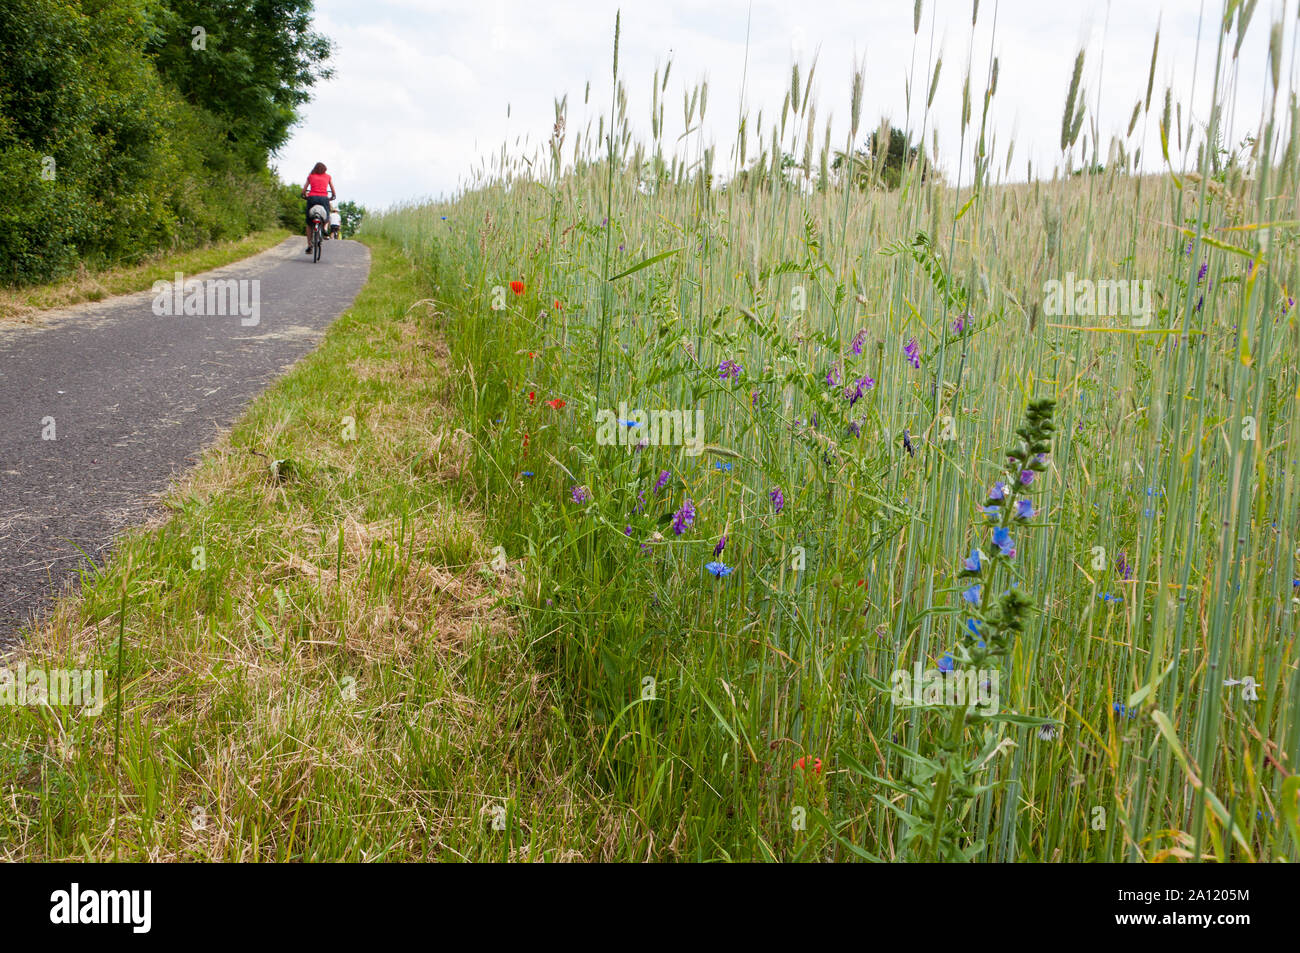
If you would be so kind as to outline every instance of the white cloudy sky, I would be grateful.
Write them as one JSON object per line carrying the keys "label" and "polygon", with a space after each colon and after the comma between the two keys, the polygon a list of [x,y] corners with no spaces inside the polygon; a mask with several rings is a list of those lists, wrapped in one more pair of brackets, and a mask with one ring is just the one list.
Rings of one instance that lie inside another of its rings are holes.
{"label": "white cloudy sky", "polygon": [[[351,0],[317,0],[317,28],[335,41],[335,78],[320,86],[276,164],[285,179],[302,181],[312,164],[323,160],[335,176],[340,196],[373,208],[455,192],[482,156],[527,140],[530,148],[550,135],[556,96],[569,93],[569,136],[609,109],[614,18],[621,9],[620,75],[626,86],[633,125],[647,132],[654,67],[673,60],[664,119],[668,142],[683,132],[682,88],[708,78],[709,105],[704,134],[718,144],[718,165],[727,168],[742,94],[751,118],[762,108],[765,137],[789,87],[791,62],[817,63],[814,88],[819,143],[829,113],[840,144],[847,133],[851,70],[856,61],[866,69],[862,127],[873,128],[884,115],[900,126],[906,121],[905,82],[913,58],[912,2],[905,0]],[[917,128],[932,58],[942,52],[943,68],[930,126],[940,129],[940,160],[951,180],[957,174],[962,82],[971,57],[976,111],[991,52],[999,58],[999,81],[991,112],[999,166],[1013,137],[1016,143],[1012,177],[1024,179],[1026,159],[1042,170],[1058,162],[1061,115],[1075,53],[1081,45],[1089,50],[1084,73],[1090,115],[1098,101],[1102,141],[1125,131],[1133,105],[1145,92],[1153,37],[1158,23],[1162,33],[1146,152],[1154,160],[1159,149],[1155,118],[1167,84],[1184,103],[1184,121],[1206,122],[1221,1],[1197,0],[981,0],[977,27],[971,28],[972,0],[925,0],[916,56],[912,127]],[[1261,0],[1240,55],[1233,133],[1236,138],[1257,127],[1266,88],[1268,24],[1284,16],[1287,29],[1282,86],[1297,85],[1292,46],[1297,0]],[[586,83],[591,82],[590,106],[582,103]]]}

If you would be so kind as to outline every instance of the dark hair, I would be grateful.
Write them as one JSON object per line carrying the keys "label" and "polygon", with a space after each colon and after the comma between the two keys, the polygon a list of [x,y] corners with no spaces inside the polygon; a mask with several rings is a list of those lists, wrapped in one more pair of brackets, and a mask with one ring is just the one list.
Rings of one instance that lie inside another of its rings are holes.
{"label": "dark hair", "polygon": [[311,174],[317,175],[326,173],[327,169],[324,163],[318,162],[313,168]]}

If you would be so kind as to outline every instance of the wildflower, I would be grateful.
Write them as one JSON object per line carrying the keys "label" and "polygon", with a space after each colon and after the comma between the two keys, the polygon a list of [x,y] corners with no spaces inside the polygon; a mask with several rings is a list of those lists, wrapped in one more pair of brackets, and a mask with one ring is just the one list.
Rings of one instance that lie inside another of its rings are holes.
{"label": "wildflower", "polygon": [[633,527],[629,524],[625,526],[624,533],[625,536],[631,536],[633,532]]}
{"label": "wildflower", "polygon": [[744,369],[742,365],[732,360],[728,359],[722,362],[719,366],[719,372],[720,378],[724,380],[733,379],[738,379]]}
{"label": "wildflower", "polygon": [[1199,283],[1205,279],[1208,271],[1208,262],[1204,262],[1200,267],[1197,277],[1197,282]]}
{"label": "wildflower", "polygon": [[1131,578],[1133,573],[1133,567],[1127,562],[1125,552],[1121,551],[1116,558],[1116,569],[1119,573],[1122,579],[1127,580]]}
{"label": "wildflower", "polygon": [[903,432],[902,439],[904,449],[912,456],[915,456],[915,449],[910,439],[910,432],[906,427]]}
{"label": "wildflower", "polygon": [[999,549],[1004,557],[1013,558],[1016,554],[1014,543],[1007,528],[1005,527],[997,527],[993,533],[993,542]]}
{"label": "wildflower", "polygon": [[1293,296],[1288,296],[1282,307],[1282,314],[1285,316],[1291,308],[1295,307],[1295,300]]}
{"label": "wildflower", "polygon": [[668,483],[670,476],[670,471],[666,470],[662,470],[654,485],[655,492],[662,490]]}
{"label": "wildflower", "polygon": [[1054,724],[1047,724],[1039,727],[1037,732],[1037,736],[1040,740],[1047,741],[1052,741],[1056,736],[1058,727]]}
{"label": "wildflower", "polygon": [[715,557],[720,556],[725,548],[727,541],[727,537],[725,534],[720,537],[718,543],[715,545],[714,552]]}
{"label": "wildflower", "polygon": [[[978,620],[970,617],[966,622],[966,628],[971,632],[972,636],[978,639],[980,635],[980,628],[982,623]],[[979,644],[982,648],[984,644],[982,641]]]}
{"label": "wildflower", "polygon": [[752,391],[750,396],[752,409],[757,409],[760,393],[758,390]]}
{"label": "wildflower", "polygon": [[853,354],[859,356],[863,353],[867,332],[865,328],[857,332],[852,340],[850,347]]}
{"label": "wildflower", "polygon": [[1103,593],[1099,594],[1099,598],[1108,603],[1115,603],[1124,601],[1121,596],[1112,596],[1108,591]]}
{"label": "wildflower", "polygon": [[535,391],[528,391],[528,400],[530,404],[535,403]]}
{"label": "wildflower", "polygon": [[955,319],[952,325],[954,333],[960,334],[966,329],[968,320],[972,317],[968,314],[962,314]]}
{"label": "wildflower", "polygon": [[715,461],[715,469],[721,471],[730,472],[733,468],[733,463],[722,461]]}
{"label": "wildflower", "polygon": [[591,495],[589,488],[584,485],[574,485],[571,490],[571,498],[574,503],[581,504],[590,501]]}
{"label": "wildflower", "polygon": [[863,376],[855,381],[853,387],[846,387],[845,392],[845,396],[849,401],[849,406],[852,407],[856,401],[864,396],[865,391],[869,390],[875,386],[875,381],[869,376]]}
{"label": "wildflower", "polygon": [[836,386],[840,380],[840,375],[838,361],[830,366],[825,376],[826,384],[831,387]]}
{"label": "wildflower", "polygon": [[977,583],[969,587],[962,592],[962,598],[966,601],[972,604],[978,604],[981,596],[981,585]]}
{"label": "wildflower", "polygon": [[685,530],[689,526],[693,524],[696,514],[695,508],[691,499],[687,498],[679,509],[673,516],[672,526],[675,534],[680,536]]}
{"label": "wildflower", "polygon": [[945,653],[936,666],[940,672],[951,672],[954,668],[954,661],[950,653]]}
{"label": "wildflower", "polygon": [[965,572],[977,573],[981,572],[982,554],[978,548],[973,548],[969,557],[963,561],[963,568]]}
{"label": "wildflower", "polygon": [[1015,515],[1017,519],[1031,519],[1034,515],[1034,510],[1032,501],[1027,499],[1021,499],[1016,502],[1015,509]]}
{"label": "wildflower", "polygon": [[510,282],[510,288],[515,295],[522,295],[525,290],[525,282],[516,280]]}
{"label": "wildflower", "polygon": [[848,430],[856,437],[860,437],[861,433],[861,421],[851,421],[848,425]]}
{"label": "wildflower", "polygon": [[713,561],[706,564],[705,568],[713,575],[717,578],[723,578],[729,575],[733,571],[733,567],[730,567],[723,563],[718,561]]}
{"label": "wildflower", "polygon": [[785,500],[781,490],[779,487],[771,490],[768,495],[775,508],[776,513],[780,513],[783,509]]}
{"label": "wildflower", "polygon": [[522,471],[521,475],[525,477],[532,477],[535,475],[533,471]]}
{"label": "wildflower", "polygon": [[545,402],[554,409],[560,409],[567,405],[563,399],[558,399],[558,398]]}
{"label": "wildflower", "polygon": [[1129,708],[1124,704],[1117,702],[1113,704],[1113,711],[1123,717],[1126,717],[1131,719],[1135,717],[1137,713],[1136,708]]}
{"label": "wildflower", "polygon": [[558,311],[563,309],[562,303],[557,299],[554,300],[553,308]]}
{"label": "wildflower", "polygon": [[1022,470],[1019,478],[1022,485],[1028,486],[1033,482],[1035,475],[1032,470]]}
{"label": "wildflower", "polygon": [[914,336],[905,344],[904,351],[908,363],[915,369],[919,369],[920,365],[920,359],[919,346]]}
{"label": "wildflower", "polygon": [[803,770],[810,766],[815,774],[821,775],[822,767],[822,763],[820,758],[813,758],[811,765],[807,764],[807,758],[801,757],[793,763],[793,767]]}
{"label": "wildflower", "polygon": [[1000,501],[1006,498],[1006,485],[1004,481],[997,481],[992,489],[989,493],[989,500]]}

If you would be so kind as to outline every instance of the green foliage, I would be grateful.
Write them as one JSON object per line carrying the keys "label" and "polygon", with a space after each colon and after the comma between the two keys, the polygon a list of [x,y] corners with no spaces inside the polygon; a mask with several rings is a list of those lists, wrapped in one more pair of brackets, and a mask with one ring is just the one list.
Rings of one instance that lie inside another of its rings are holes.
{"label": "green foliage", "polygon": [[[252,4],[267,26],[241,25],[239,58],[260,63],[241,84],[231,62],[237,53],[210,32],[206,50],[192,50],[190,35],[172,31],[178,17],[216,23],[211,10],[202,16],[171,0],[0,0],[0,176],[7,189],[0,211],[0,283],[39,283],[65,275],[79,265],[131,264],[156,251],[233,238],[274,223],[279,215],[278,185],[266,167],[267,151],[280,144],[314,74],[308,67],[329,51],[323,40],[301,30],[311,6],[300,3]],[[208,75],[205,57],[224,64],[216,82],[202,96],[189,92]],[[302,68],[295,74],[285,65],[296,49]]]}
{"label": "green foliage", "polygon": [[341,237],[349,238],[356,234],[366,213],[365,208],[351,201],[338,202],[338,209],[341,219]]}

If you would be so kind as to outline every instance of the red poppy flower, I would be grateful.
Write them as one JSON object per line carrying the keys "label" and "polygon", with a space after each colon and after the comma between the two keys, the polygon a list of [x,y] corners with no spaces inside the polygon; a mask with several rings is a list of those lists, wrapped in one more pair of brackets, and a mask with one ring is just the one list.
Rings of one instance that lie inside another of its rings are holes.
{"label": "red poppy flower", "polygon": [[554,302],[554,310],[562,310],[563,307],[560,301],[557,298]]}
{"label": "red poppy flower", "polygon": [[[822,767],[822,763],[820,758],[814,758],[811,766],[815,774],[821,775]],[[801,756],[794,764],[794,768],[806,769],[806,758]]]}
{"label": "red poppy flower", "polygon": [[528,394],[528,399],[530,404],[535,403],[535,392],[531,390]]}
{"label": "red poppy flower", "polygon": [[557,409],[563,408],[567,403],[562,399],[557,398],[546,402],[550,407]]}
{"label": "red poppy flower", "polygon": [[528,356],[530,359],[535,359],[535,352],[528,352]]}
{"label": "red poppy flower", "polygon": [[517,295],[522,295],[525,290],[525,286],[524,282],[516,280],[511,282],[510,285],[511,290]]}

